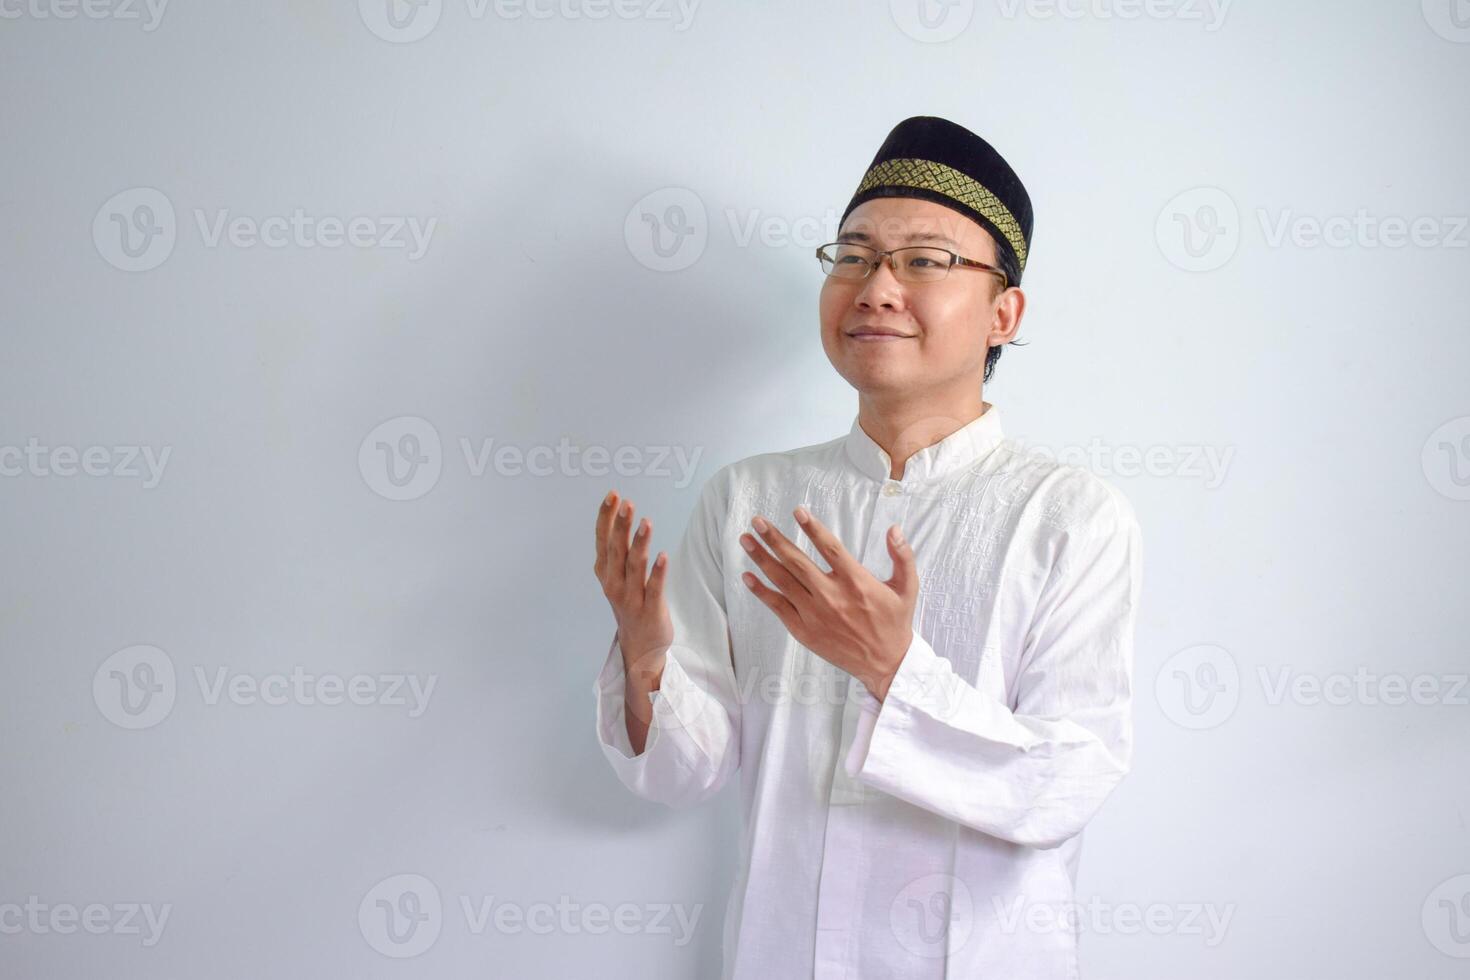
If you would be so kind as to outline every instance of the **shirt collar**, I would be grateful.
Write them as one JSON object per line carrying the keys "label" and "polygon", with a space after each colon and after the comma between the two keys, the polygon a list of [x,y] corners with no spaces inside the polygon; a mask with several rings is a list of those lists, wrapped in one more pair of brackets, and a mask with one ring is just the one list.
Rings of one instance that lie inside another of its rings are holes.
{"label": "shirt collar", "polygon": [[[924,482],[942,477],[984,457],[1004,439],[1000,415],[997,406],[983,401],[985,408],[981,415],[932,445],[919,449],[905,463],[901,483],[908,484]],[[887,482],[893,465],[890,456],[861,426],[856,416],[844,443],[847,456],[861,472],[875,480]]]}

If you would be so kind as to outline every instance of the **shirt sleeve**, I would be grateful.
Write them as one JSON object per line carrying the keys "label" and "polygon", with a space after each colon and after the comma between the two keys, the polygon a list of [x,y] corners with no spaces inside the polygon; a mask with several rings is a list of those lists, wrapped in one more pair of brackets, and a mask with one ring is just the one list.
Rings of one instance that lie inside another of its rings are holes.
{"label": "shirt sleeve", "polygon": [[987,834],[1028,846],[1052,848],[1079,833],[1130,769],[1132,749],[1131,697],[1134,626],[1141,581],[1141,533],[1131,507],[1120,492],[1108,485],[1104,501],[1087,520],[1063,532],[1057,555],[1040,594],[1018,670],[1013,709],[967,682],[916,632],[883,701],[861,690],[862,713],[845,764],[848,774],[871,786]]}
{"label": "shirt sleeve", "polygon": [[674,629],[674,644],[667,654],[659,689],[649,694],[653,711],[643,753],[634,754],[626,729],[625,711],[626,677],[616,631],[593,691],[596,702],[596,729],[602,751],[621,782],[638,796],[673,807],[689,806],[714,796],[738,767],[740,715],[732,657],[732,643],[725,604],[721,539],[727,511],[726,466],[706,482],[679,543],[672,552],[664,590]]}

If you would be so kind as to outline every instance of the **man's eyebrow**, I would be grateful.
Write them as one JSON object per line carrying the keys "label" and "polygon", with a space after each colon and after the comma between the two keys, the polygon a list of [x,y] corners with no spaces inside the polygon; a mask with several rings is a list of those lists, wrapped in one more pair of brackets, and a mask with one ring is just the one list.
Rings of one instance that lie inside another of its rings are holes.
{"label": "man's eyebrow", "polygon": [[[901,240],[903,244],[925,243],[942,244],[957,248],[957,243],[946,236],[931,232],[916,232],[908,235]],[[873,240],[871,236],[864,232],[858,231],[840,233],[837,238],[838,242],[847,242],[871,244]]]}

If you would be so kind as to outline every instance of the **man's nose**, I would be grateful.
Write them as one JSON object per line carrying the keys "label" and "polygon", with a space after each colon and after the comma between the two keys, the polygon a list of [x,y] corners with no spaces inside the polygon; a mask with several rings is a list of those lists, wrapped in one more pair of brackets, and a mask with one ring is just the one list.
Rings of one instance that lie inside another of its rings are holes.
{"label": "man's nose", "polygon": [[878,266],[871,271],[865,279],[856,300],[859,305],[875,306],[897,305],[902,297],[902,288],[892,271],[892,255],[879,256]]}

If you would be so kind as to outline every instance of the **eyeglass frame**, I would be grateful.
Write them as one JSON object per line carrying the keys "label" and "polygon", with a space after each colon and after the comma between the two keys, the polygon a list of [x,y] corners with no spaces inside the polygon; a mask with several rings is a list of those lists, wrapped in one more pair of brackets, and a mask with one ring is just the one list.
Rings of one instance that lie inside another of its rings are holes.
{"label": "eyeglass frame", "polygon": [[[933,282],[942,281],[956,265],[973,267],[997,274],[1002,278],[1004,288],[1010,288],[1011,284],[1007,273],[998,267],[982,262],[964,257],[948,249],[931,245],[910,245],[888,250],[878,250],[860,242],[831,242],[817,247],[815,253],[820,263],[822,259],[822,250],[837,245],[857,246],[875,252],[874,258],[866,264],[868,270],[860,277],[853,278],[835,276],[831,273],[823,273],[828,278],[846,279],[850,281],[864,281],[881,265],[885,256],[889,258],[889,264],[894,273],[895,279],[904,282]],[[909,280],[899,277],[892,256],[898,251],[921,248],[944,252],[950,256],[951,261],[946,270],[946,276],[933,280]]]}

